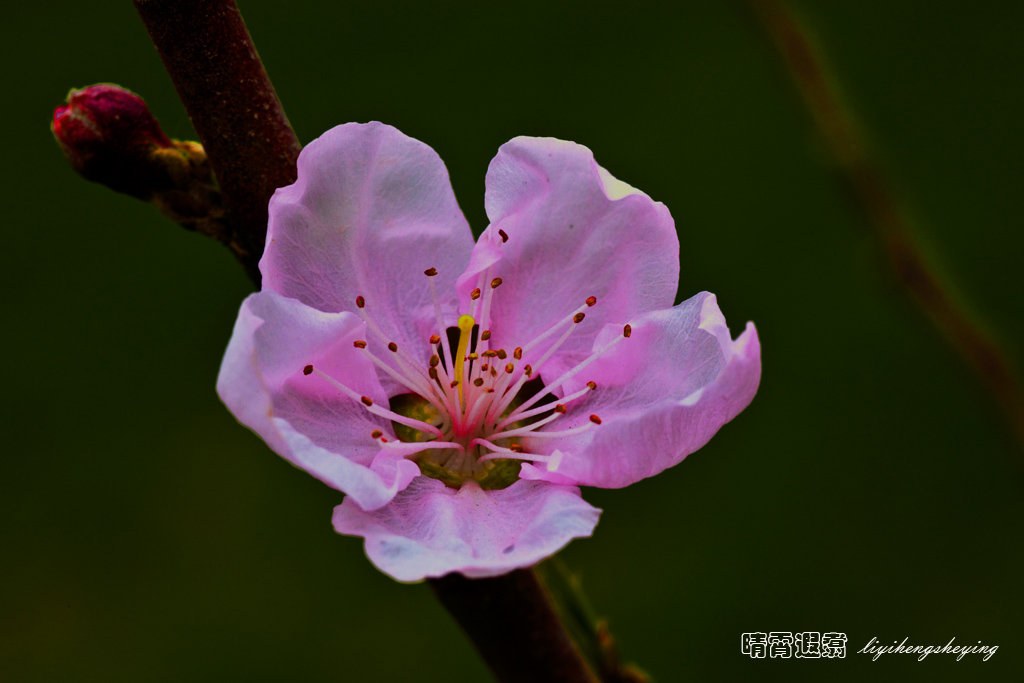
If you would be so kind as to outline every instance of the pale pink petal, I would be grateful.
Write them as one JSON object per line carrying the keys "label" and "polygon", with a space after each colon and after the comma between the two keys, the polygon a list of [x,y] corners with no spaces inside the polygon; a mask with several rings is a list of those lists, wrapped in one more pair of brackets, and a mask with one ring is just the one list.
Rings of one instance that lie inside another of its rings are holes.
{"label": "pale pink petal", "polygon": [[577,488],[538,482],[519,481],[504,490],[483,491],[475,482],[466,482],[458,492],[433,479],[418,477],[387,506],[372,512],[364,511],[348,497],[334,512],[333,525],[340,534],[364,537],[366,553],[378,568],[400,581],[412,582],[457,571],[468,577],[496,576],[517,568],[529,566],[557,552],[573,538],[590,536],[601,512],[582,500]]}
{"label": "pale pink petal", "polygon": [[[277,191],[271,200],[267,247],[260,264],[264,287],[326,312],[356,311],[356,296],[364,297],[367,311],[389,337],[422,361],[427,357],[435,314],[424,270],[433,267],[438,271],[435,281],[449,323],[455,325],[457,310],[453,283],[466,267],[473,244],[472,235],[454,197],[445,165],[430,147],[376,121],[368,124],[347,124],[333,128],[304,148],[298,159],[298,181]],[[371,348],[384,346],[375,338],[370,338]]]}
{"label": "pale pink petal", "polygon": [[[606,323],[629,320],[648,311],[671,307],[678,282],[678,240],[670,213],[664,205],[616,179],[597,165],[590,150],[574,143],[547,138],[518,138],[504,145],[490,165],[486,180],[486,208],[491,223],[477,244],[467,271],[458,281],[462,312],[472,311],[469,292],[499,276],[503,282],[494,293],[491,315],[492,348],[522,346],[595,295],[598,305],[586,310],[586,318],[541,372],[547,378],[553,378],[589,353],[596,335]],[[546,349],[549,342],[524,358],[523,363],[531,362]]]}
{"label": "pale pink petal", "polygon": [[403,458],[400,454],[378,449],[370,467],[359,464],[341,455],[317,446],[309,438],[295,430],[287,421],[277,418],[275,422],[290,450],[289,460],[299,467],[309,472],[325,483],[344,492],[364,509],[375,510],[390,503],[398,492],[406,488],[413,479],[421,474],[415,462]]}
{"label": "pale pink petal", "polygon": [[414,462],[396,463],[370,435],[376,428],[393,439],[390,420],[369,414],[361,403],[345,395],[329,381],[314,373],[306,375],[303,369],[309,364],[357,393],[385,406],[388,400],[371,363],[352,343],[365,337],[365,323],[352,313],[324,313],[269,290],[249,296],[243,304],[218,377],[217,390],[223,401],[242,423],[254,430],[276,452],[331,486],[352,496],[368,508],[385,504],[419,472]]}
{"label": "pale pink petal", "polygon": [[[576,435],[555,439],[524,439],[524,448],[531,453],[562,453],[547,465],[523,465],[522,478],[613,488],[625,486],[669,468],[708,442],[718,429],[749,405],[759,384],[761,370],[759,341],[753,323],[733,342],[713,294],[702,293],[671,309],[648,314],[632,321],[632,334],[587,369],[584,380],[596,381],[598,389],[572,405],[564,420],[557,420],[550,429],[560,431],[587,425],[593,413],[603,422]],[[622,326],[608,326],[594,343],[599,347],[622,333]]]}

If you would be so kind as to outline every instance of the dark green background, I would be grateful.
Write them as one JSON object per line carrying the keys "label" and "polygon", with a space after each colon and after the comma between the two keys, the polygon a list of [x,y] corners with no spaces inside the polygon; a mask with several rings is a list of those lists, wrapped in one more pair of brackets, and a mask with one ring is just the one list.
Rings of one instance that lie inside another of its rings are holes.
{"label": "dark green background", "polygon": [[[622,491],[586,490],[583,496],[606,511],[592,539],[575,542],[563,553],[620,639],[625,653],[660,680],[1010,680],[1021,668],[1023,453],[980,383],[892,281],[880,251],[840,185],[789,84],[743,5],[733,2],[629,3],[242,1],[241,9],[301,141],[344,121],[382,120],[431,145],[447,163],[460,204],[477,232],[484,227],[483,174],[498,145],[519,134],[557,136],[586,144],[612,173],[669,206],[682,241],[680,297],[713,290],[735,332],[754,319],[763,344],[763,381],[751,407],[683,465]],[[111,80],[141,93],[173,138],[195,135],[130,2],[61,2],[8,5],[2,24],[3,218],[0,275],[3,294],[3,473],[0,485],[0,676],[6,681],[481,681],[487,671],[425,585],[398,585],[366,561],[359,540],[335,535],[329,515],[342,496],[277,457],[230,416],[213,393],[217,368],[248,281],[225,248],[168,223],[150,207],[75,177],[49,134],[48,118],[69,87]],[[1022,205],[1024,4],[844,0],[803,4],[853,104],[917,217],[927,251],[1012,353],[1024,348]],[[752,660],[738,652],[741,632],[842,631],[850,637],[847,660]],[[872,637],[926,644],[981,642],[1001,646],[993,659],[856,655]]]}

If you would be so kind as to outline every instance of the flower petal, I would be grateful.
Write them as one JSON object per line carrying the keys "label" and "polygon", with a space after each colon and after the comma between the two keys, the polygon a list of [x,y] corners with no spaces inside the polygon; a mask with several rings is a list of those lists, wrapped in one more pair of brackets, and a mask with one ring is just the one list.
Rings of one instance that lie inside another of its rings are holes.
{"label": "flower petal", "polygon": [[[462,312],[470,312],[469,291],[497,276],[503,285],[494,292],[490,323],[493,348],[523,346],[595,295],[598,304],[586,310],[586,321],[578,326],[543,371],[545,377],[556,377],[589,353],[595,337],[605,323],[624,322],[644,312],[671,307],[677,289],[679,244],[669,209],[614,177],[596,163],[590,150],[580,145],[553,139],[519,137],[504,145],[491,163],[486,177],[486,207],[491,223],[477,243],[467,272],[458,281]],[[524,364],[538,357],[549,344],[545,344],[523,360]]]}
{"label": "flower petal", "polygon": [[419,473],[418,467],[410,461],[396,462],[369,434],[376,428],[393,438],[390,421],[371,414],[327,380],[314,373],[306,375],[303,369],[309,364],[362,396],[387,406],[387,398],[370,361],[352,344],[365,336],[366,324],[352,313],[325,313],[268,290],[250,296],[244,301],[218,377],[217,391],[237,419],[261,436],[274,451],[331,486],[351,495],[368,509],[386,504]]}
{"label": "flower petal", "polygon": [[[599,415],[602,424],[567,438],[523,442],[528,451],[544,453],[562,452],[552,460],[552,469],[524,463],[521,473],[522,478],[618,489],[675,465],[709,441],[712,436],[751,402],[760,381],[760,345],[753,323],[733,342],[713,294],[702,293],[671,309],[647,314],[634,321],[630,338],[624,339],[589,368],[586,379],[593,379],[599,386],[551,427],[560,431],[588,424],[590,414]],[[594,343],[599,347],[623,332],[620,326],[608,326]]]}
{"label": "flower petal", "polygon": [[356,311],[355,297],[364,296],[367,310],[391,341],[408,344],[408,351],[425,360],[435,313],[424,270],[433,267],[438,270],[435,282],[450,324],[455,324],[457,308],[453,292],[455,279],[466,268],[473,242],[470,229],[457,204],[443,162],[431,148],[389,126],[374,122],[367,124],[346,124],[332,129],[305,147],[298,158],[298,178],[295,184],[278,190],[270,201],[267,249],[260,263],[264,287],[296,299],[324,312]]}
{"label": "flower petal", "polygon": [[582,500],[577,487],[559,486],[545,482],[518,481],[504,490],[483,491],[475,482],[468,482],[456,491],[433,479],[419,477],[387,506],[372,512],[364,511],[350,498],[335,508],[333,522],[337,533],[364,537],[366,553],[378,568],[399,581],[412,582],[457,571],[469,577],[497,576],[517,568],[529,566],[557,552],[573,538],[590,536],[601,512]]}

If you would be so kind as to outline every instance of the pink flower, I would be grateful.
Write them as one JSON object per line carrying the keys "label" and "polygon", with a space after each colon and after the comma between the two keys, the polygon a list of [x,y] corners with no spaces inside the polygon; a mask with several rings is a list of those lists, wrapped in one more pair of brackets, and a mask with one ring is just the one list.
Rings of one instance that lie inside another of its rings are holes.
{"label": "pink flower", "polygon": [[332,517],[338,533],[365,537],[366,552],[379,569],[404,582],[458,572],[471,577],[493,576],[533,564],[593,531],[600,512],[582,500],[578,486],[622,487],[671,467],[704,444],[752,400],[760,379],[759,341],[752,323],[734,342],[712,294],[701,293],[673,308],[678,276],[678,239],[668,209],[598,167],[587,147],[552,139],[518,138],[503,146],[487,172],[485,202],[490,224],[476,244],[455,200],[444,165],[432,149],[386,125],[340,125],[307,146],[299,158],[297,183],[278,190],[271,202],[266,251],[260,264],[264,288],[244,301],[219,375],[218,393],[232,412],[285,458],[347,495]]}

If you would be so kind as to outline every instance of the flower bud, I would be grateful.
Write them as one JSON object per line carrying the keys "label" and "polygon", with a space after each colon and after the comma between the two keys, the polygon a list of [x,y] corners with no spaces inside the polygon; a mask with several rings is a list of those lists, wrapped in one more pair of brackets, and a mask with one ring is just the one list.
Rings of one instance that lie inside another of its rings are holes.
{"label": "flower bud", "polygon": [[98,84],[78,90],[71,90],[65,103],[54,110],[52,130],[65,155],[74,168],[86,179],[106,185],[114,190],[145,199],[169,183],[168,175],[150,160],[154,153],[174,146],[171,140],[165,135],[141,98],[135,94],[116,85]]}

